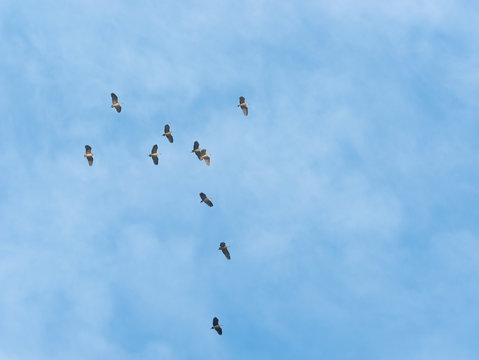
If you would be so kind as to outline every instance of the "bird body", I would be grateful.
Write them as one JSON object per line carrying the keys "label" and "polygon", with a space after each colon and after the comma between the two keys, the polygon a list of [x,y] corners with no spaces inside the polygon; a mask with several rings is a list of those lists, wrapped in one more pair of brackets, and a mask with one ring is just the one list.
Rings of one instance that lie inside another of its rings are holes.
{"label": "bird body", "polygon": [[166,137],[170,143],[173,143],[172,131],[170,131],[170,127],[167,123],[164,127],[164,131],[163,136],[167,136]]}
{"label": "bird body", "polygon": [[230,254],[227,248],[230,247],[226,245],[225,242],[221,242],[219,247],[218,250],[221,250],[227,259],[229,260],[231,259]]}
{"label": "bird body", "polygon": [[158,155],[160,155],[160,153],[158,153],[158,145],[155,144],[152,149],[151,154],[147,155],[152,158],[155,165],[158,165]]}
{"label": "bird body", "polygon": [[213,329],[220,335],[222,335],[222,328],[220,328],[224,325],[219,324],[219,321],[217,317],[214,317],[213,320],[213,326],[210,328]]}
{"label": "bird body", "polygon": [[239,99],[239,105],[236,105],[242,109],[244,115],[247,116],[248,114],[248,106],[247,108],[248,103],[245,102],[245,99],[242,95]]}
{"label": "bird body", "polygon": [[196,141],[194,143],[192,152],[194,152],[198,158],[200,161],[201,159],[201,151],[204,150],[199,148],[199,143],[200,142]]}
{"label": "bird body", "polygon": [[118,102],[118,96],[113,93],[111,93],[112,103],[111,108],[115,108],[118,113],[122,112],[121,111],[121,103]]}
{"label": "bird body", "polygon": [[210,199],[210,198],[207,197],[204,193],[200,193],[200,197],[201,199],[200,203],[204,203],[203,202],[209,206],[210,207],[214,206],[213,205],[213,204]]}
{"label": "bird body", "polygon": [[96,156],[92,153],[91,152],[91,146],[87,145],[85,145],[85,153],[84,157],[87,158],[89,166],[92,166],[93,164],[93,157]]}

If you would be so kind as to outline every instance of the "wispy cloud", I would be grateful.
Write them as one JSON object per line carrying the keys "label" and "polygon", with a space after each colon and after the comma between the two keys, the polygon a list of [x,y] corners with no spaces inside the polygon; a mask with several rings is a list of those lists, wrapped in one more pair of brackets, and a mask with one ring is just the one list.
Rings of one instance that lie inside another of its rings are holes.
{"label": "wispy cloud", "polygon": [[[0,158],[4,170],[0,183],[0,284],[0,359],[152,358],[173,359],[204,358],[250,359],[311,358],[359,359],[382,358],[437,358],[474,359],[478,351],[474,335],[478,294],[471,281],[477,273],[476,136],[477,50],[474,46],[478,8],[461,2],[406,1],[383,4],[373,0],[359,3],[349,1],[284,3],[268,1],[159,3],[155,2],[101,4],[91,1],[40,4],[5,2],[1,3],[1,67],[0,104],[2,119]],[[195,139],[213,155],[210,168],[190,152]],[[125,104],[121,115],[111,109],[109,95],[113,90]],[[209,329],[213,315],[226,325],[222,338]],[[220,240],[231,244],[232,261],[226,261],[217,248]],[[167,122],[175,132],[175,144],[168,144],[160,133]],[[91,169],[83,157],[85,144],[91,145],[96,156]],[[159,144],[160,162],[156,167],[147,156],[153,144]],[[248,118],[236,106],[240,94],[251,104]],[[209,208],[199,202],[200,190],[212,196],[215,207]]]}

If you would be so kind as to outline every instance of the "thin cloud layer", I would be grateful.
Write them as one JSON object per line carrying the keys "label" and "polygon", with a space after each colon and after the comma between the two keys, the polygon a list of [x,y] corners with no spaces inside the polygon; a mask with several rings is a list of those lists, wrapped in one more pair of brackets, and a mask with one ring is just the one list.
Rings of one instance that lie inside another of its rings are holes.
{"label": "thin cloud layer", "polygon": [[[2,114],[0,202],[0,359],[212,359],[277,359],[306,358],[365,359],[475,359],[479,350],[475,340],[478,293],[472,280],[477,276],[477,130],[477,59],[477,7],[456,1],[383,3],[350,1],[282,3],[267,1],[237,3],[220,1],[169,3],[156,2],[101,4],[93,1],[1,4],[0,63],[0,106]],[[190,152],[195,139],[212,155],[210,168]],[[110,92],[114,91],[124,103],[121,114],[110,108]],[[175,130],[175,143],[169,144],[161,135],[166,122]],[[83,157],[85,144],[91,145],[96,159],[91,169]],[[214,315],[225,325],[221,338],[209,326]],[[230,245],[231,261],[226,261],[217,247],[222,240]],[[153,144],[159,144],[159,164],[155,167],[148,156]],[[249,106],[248,118],[237,107],[238,96],[245,96]],[[212,209],[200,204],[199,192],[212,196]]]}

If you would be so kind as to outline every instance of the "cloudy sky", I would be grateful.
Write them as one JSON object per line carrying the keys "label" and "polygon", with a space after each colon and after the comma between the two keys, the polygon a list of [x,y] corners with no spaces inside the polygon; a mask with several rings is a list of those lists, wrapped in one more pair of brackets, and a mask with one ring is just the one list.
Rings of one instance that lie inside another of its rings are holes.
{"label": "cloudy sky", "polygon": [[[479,136],[479,5],[466,1],[448,0],[356,1],[350,0],[326,1],[212,0],[200,1],[0,1],[0,252],[0,360],[301,359],[474,360],[478,358],[479,276]],[[211,167],[199,162],[191,151],[195,139],[211,153]],[[124,104],[120,115],[111,108],[110,92],[115,92]],[[232,261],[227,261],[217,249],[222,240],[231,245]],[[91,169],[83,156],[86,143],[92,146],[96,161]],[[156,167],[147,155],[153,144],[159,144],[160,162]],[[161,136],[164,124],[170,124],[176,140],[171,145]],[[236,107],[240,95],[246,96],[250,110],[248,118]],[[209,328],[214,315],[225,325],[222,337]],[[200,204],[199,191],[212,197],[214,208]]]}

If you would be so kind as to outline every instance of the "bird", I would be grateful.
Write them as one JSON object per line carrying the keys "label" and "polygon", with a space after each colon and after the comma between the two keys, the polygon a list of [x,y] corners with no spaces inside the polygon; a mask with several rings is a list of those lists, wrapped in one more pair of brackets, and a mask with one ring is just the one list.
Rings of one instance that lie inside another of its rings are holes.
{"label": "bird", "polygon": [[227,259],[229,260],[231,259],[230,254],[227,248],[230,247],[226,245],[225,242],[221,242],[219,247],[218,250],[221,250]]}
{"label": "bird", "polygon": [[92,166],[93,164],[93,160],[94,154],[91,153],[91,146],[87,145],[85,145],[85,148],[86,152],[84,156],[86,158],[87,158],[89,166]]}
{"label": "bird", "polygon": [[159,153],[157,152],[158,148],[158,145],[155,144],[152,149],[151,154],[147,155],[152,158],[155,165],[158,165],[158,157]]}
{"label": "bird", "polygon": [[121,111],[121,103],[118,102],[118,96],[113,93],[111,93],[112,103],[111,107],[116,109],[116,110],[119,114]]}
{"label": "bird", "polygon": [[224,325],[219,324],[219,321],[217,317],[214,317],[213,320],[213,327],[212,325],[211,329],[215,329],[218,334],[221,335],[222,335],[222,328],[220,328]]}
{"label": "bird", "polygon": [[248,103],[245,102],[245,98],[242,96],[240,97],[239,98],[239,105],[236,105],[241,108],[245,116],[249,115],[248,114],[248,106],[247,108]]}
{"label": "bird", "polygon": [[167,138],[170,143],[173,143],[172,131],[170,131],[170,127],[167,123],[164,127],[164,132],[163,136],[166,136]]}
{"label": "bird", "polygon": [[210,199],[211,198],[208,198],[205,194],[201,192],[200,195],[201,199],[202,199],[200,203],[205,203],[210,207],[214,206],[213,205],[213,204]]}
{"label": "bird", "polygon": [[198,158],[201,160],[205,160],[206,165],[209,166],[210,166],[210,154],[208,154],[206,153],[206,149],[201,149],[200,154],[201,156]]}
{"label": "bird", "polygon": [[200,154],[202,149],[199,148],[199,143],[200,142],[196,141],[194,143],[192,152],[194,152],[198,158],[200,161],[201,159],[201,154]]}

